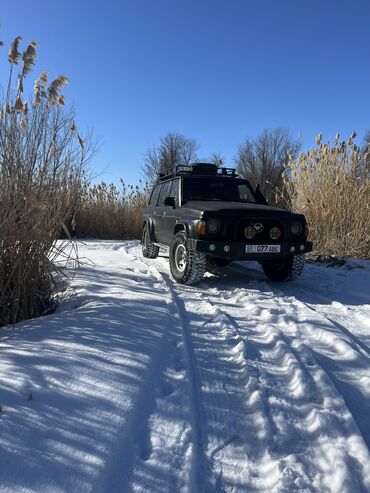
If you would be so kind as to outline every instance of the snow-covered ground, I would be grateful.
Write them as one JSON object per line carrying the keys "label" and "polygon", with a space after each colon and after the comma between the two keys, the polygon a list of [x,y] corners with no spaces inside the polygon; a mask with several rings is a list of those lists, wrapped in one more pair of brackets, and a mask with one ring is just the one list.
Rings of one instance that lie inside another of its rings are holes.
{"label": "snow-covered ground", "polygon": [[307,264],[304,276],[292,283],[270,283],[257,264],[234,264],[217,276],[209,275],[195,288],[174,284],[169,275],[168,261],[164,256],[152,261],[142,258],[139,243],[91,241],[79,246],[80,254],[88,260],[71,282],[76,291],[75,306],[69,302],[53,315],[0,329],[0,492],[170,492],[369,492],[370,484],[370,262],[352,262],[341,268]]}

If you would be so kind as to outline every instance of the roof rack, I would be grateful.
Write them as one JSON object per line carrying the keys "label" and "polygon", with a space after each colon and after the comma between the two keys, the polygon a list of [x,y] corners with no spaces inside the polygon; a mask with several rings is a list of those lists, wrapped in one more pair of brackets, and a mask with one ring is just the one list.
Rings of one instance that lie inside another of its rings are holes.
{"label": "roof rack", "polygon": [[171,178],[175,176],[184,175],[202,175],[215,176],[232,177],[234,178],[238,176],[235,168],[218,168],[216,164],[210,163],[193,163],[188,165],[177,165],[164,171],[159,173],[158,177],[158,181],[163,181]]}

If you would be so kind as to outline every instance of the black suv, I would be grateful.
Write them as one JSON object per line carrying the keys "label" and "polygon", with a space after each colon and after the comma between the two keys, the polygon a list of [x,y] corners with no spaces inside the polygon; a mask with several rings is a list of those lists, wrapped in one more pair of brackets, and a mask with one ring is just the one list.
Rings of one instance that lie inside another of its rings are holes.
{"label": "black suv", "polygon": [[142,238],[142,249],[144,257],[157,258],[161,247],[169,250],[169,260],[171,273],[175,281],[186,284],[193,284],[201,280],[206,270],[213,271],[225,266],[232,261],[255,260],[260,262],[266,275],[271,279],[279,281],[296,279],[302,272],[304,265],[303,254],[312,250],[312,243],[307,241],[308,229],[304,215],[294,214],[286,210],[268,205],[258,186],[254,191],[248,180],[240,179],[233,168],[219,168],[215,165],[206,163],[197,163],[189,166],[179,166],[160,175],[152,191],[148,207],[144,211]]}

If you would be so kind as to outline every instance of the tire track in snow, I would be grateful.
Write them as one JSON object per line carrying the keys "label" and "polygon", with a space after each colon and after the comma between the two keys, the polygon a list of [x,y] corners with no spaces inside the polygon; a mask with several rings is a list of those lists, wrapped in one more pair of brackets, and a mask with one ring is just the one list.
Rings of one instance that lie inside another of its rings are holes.
{"label": "tire track in snow", "polygon": [[186,394],[185,373],[183,367],[175,358],[180,352],[177,346],[178,332],[176,314],[172,313],[173,303],[171,296],[163,293],[163,281],[154,269],[153,273],[148,266],[129,252],[127,243],[117,242],[104,242],[102,247],[122,255],[121,249],[132,259],[129,267],[124,267],[123,276],[127,270],[130,277],[137,281],[137,288],[133,287],[135,296],[143,296],[143,317],[147,319],[150,314],[145,309],[144,296],[152,291],[157,293],[161,299],[158,304],[163,312],[163,325],[160,340],[153,353],[153,358],[149,363],[145,377],[137,387],[138,393],[134,403],[128,424],[124,426],[112,445],[112,452],[101,479],[96,486],[96,491],[105,491],[109,485],[109,491],[129,491],[133,493],[143,493],[149,491],[159,493],[188,492],[189,478],[191,466],[188,450],[191,439],[191,425],[188,418],[188,402],[182,398]]}
{"label": "tire track in snow", "polygon": [[[314,350],[314,357],[326,373],[340,394],[358,427],[365,442],[370,451],[370,429],[367,409],[370,409],[370,349],[346,328],[311,305],[291,297],[286,298],[282,297],[282,302],[293,304],[297,321],[312,320],[312,315],[316,320],[316,336],[310,331],[302,331],[309,340],[309,344]],[[315,338],[325,348],[327,352],[318,349],[314,349]],[[343,365],[350,365],[353,370],[341,375]],[[338,354],[333,354],[334,347]]]}
{"label": "tire track in snow", "polygon": [[[192,406],[192,426],[194,435],[193,446],[193,468],[190,491],[197,491],[201,492],[213,491],[213,486],[210,480],[211,471],[206,457],[204,452],[207,439],[201,427],[205,420],[201,397],[200,380],[197,368],[196,358],[190,330],[186,322],[186,311],[184,303],[178,296],[168,275],[160,273],[167,285],[171,293],[175,305],[176,305],[183,336],[186,359],[189,387],[189,394],[191,398]],[[206,471],[207,476],[203,475]]]}
{"label": "tire track in snow", "polygon": [[[199,381],[203,388],[203,407],[205,411],[204,425],[207,431],[206,453],[213,465],[214,491],[246,491],[259,485],[266,489],[277,490],[279,483],[279,474],[277,461],[273,460],[264,446],[271,430],[267,412],[263,386],[261,385],[259,372],[245,361],[244,357],[245,345],[237,333],[235,325],[210,303],[196,288],[185,286],[176,286],[175,290],[183,305],[190,320],[189,331],[192,335],[194,350],[197,356]],[[260,470],[264,462],[270,469],[270,475],[261,478]],[[258,435],[258,442],[254,441]]]}
{"label": "tire track in snow", "polygon": [[[370,305],[368,305],[367,316],[356,313],[356,310],[350,308],[337,301],[333,301],[328,295],[323,294],[320,292],[315,292],[315,300],[322,302],[319,304],[296,299],[300,296],[307,297],[308,291],[300,286],[296,289],[296,294],[290,297],[296,301],[303,304],[310,310],[312,310],[319,314],[326,319],[344,333],[346,337],[352,340],[354,347],[360,347],[370,357],[370,346],[362,341],[358,336],[353,333],[353,330],[360,327],[369,328],[370,326]],[[279,290],[274,286],[270,285],[272,290],[285,298],[289,298],[289,296]],[[328,315],[328,312],[333,311],[333,307],[335,309],[337,318],[334,320],[331,315]]]}
{"label": "tire track in snow", "polygon": [[[300,461],[300,456],[306,452],[307,442],[296,440],[297,436],[281,428],[281,422],[277,422],[275,408],[268,402],[275,397],[270,391],[276,385],[284,386],[277,376],[271,374],[271,366],[280,367],[281,353],[284,353],[284,365],[288,370],[288,374],[292,376],[285,386],[281,394],[290,395],[291,399],[304,401],[305,406],[315,398],[316,384],[297,353],[291,346],[282,333],[271,326],[262,331],[254,330],[249,327],[251,312],[246,313],[239,304],[235,310],[239,319],[246,319],[245,323],[241,324],[225,305],[221,305],[217,294],[213,297],[203,294],[208,301],[236,330],[240,343],[244,347],[243,356],[245,365],[249,360],[249,372],[253,372],[258,375],[258,383],[261,390],[260,403],[262,409],[267,420],[266,430],[268,435],[264,442],[265,452],[269,454],[270,462],[276,462],[279,478],[275,485],[276,490],[293,491],[298,487],[307,491],[311,491],[310,483],[314,474],[305,467],[304,461]],[[266,312],[257,311],[253,316],[258,318],[262,317],[268,323]],[[285,411],[284,420],[289,418],[296,419],[296,415]],[[265,352],[271,353],[267,366]],[[295,456],[293,463],[288,460],[289,456]],[[260,432],[254,438],[261,440]],[[259,474],[263,477],[262,469]],[[245,390],[250,391],[248,385]]]}
{"label": "tire track in snow", "polygon": [[[370,348],[368,345],[361,341],[359,337],[355,336],[346,326],[339,322],[334,320],[329,316],[325,312],[323,309],[317,307],[312,304],[300,301],[300,303],[304,304],[307,308],[313,311],[318,314],[340,330],[347,338],[351,340],[354,349],[356,349],[362,354],[366,353],[365,356],[370,357]],[[353,318],[351,321],[351,326],[353,323]],[[346,322],[348,323],[348,319]],[[370,316],[369,319],[370,322]]]}
{"label": "tire track in snow", "polygon": [[[158,326],[154,329],[158,334],[157,338],[147,335],[154,345],[151,358],[146,361],[138,361],[139,365],[146,365],[145,375],[141,382],[137,382],[132,385],[137,389],[127,421],[121,428],[111,444],[111,452],[104,466],[104,471],[99,480],[94,486],[94,491],[104,491],[119,492],[123,491],[142,492],[150,491],[157,492],[163,492],[184,491],[183,487],[185,482],[182,477],[177,477],[175,472],[187,467],[185,450],[181,450],[182,444],[186,439],[190,427],[179,413],[176,417],[177,421],[176,426],[172,426],[172,433],[168,433],[168,440],[175,444],[174,452],[181,451],[181,460],[177,461],[173,459],[173,470],[164,471],[158,466],[159,462],[152,464],[144,470],[144,466],[137,474],[138,465],[149,463],[152,455],[154,446],[151,433],[153,416],[163,400],[171,400],[172,388],[171,381],[181,376],[174,371],[171,375],[168,369],[172,362],[172,354],[176,351],[171,326],[167,327],[165,322],[162,330]],[[158,283],[156,277],[148,277],[148,269],[143,269],[133,263],[131,267],[126,267],[122,274],[129,270],[129,276],[135,282],[133,274],[137,274],[136,281],[140,284],[144,279],[146,288],[141,290],[142,302],[146,302],[145,295],[157,292],[159,297],[163,289]],[[155,299],[153,306],[163,311],[165,321],[167,315],[170,323],[173,316],[165,307],[169,305],[165,295],[156,306]],[[122,242],[106,242],[103,247],[120,255],[119,251],[122,247]],[[149,482],[147,472],[151,466],[152,471]],[[165,458],[163,453],[163,463]]]}
{"label": "tire track in snow", "polygon": [[134,252],[138,244],[134,243],[123,247],[124,251],[135,259],[144,264],[156,279],[164,284],[169,290],[178,323],[181,329],[183,344],[188,385],[188,393],[190,398],[191,408],[191,421],[192,433],[191,456],[191,468],[189,472],[189,483],[186,489],[191,493],[196,492],[204,493],[214,491],[214,486],[210,480],[211,470],[204,452],[206,438],[202,430],[201,425],[204,421],[201,396],[201,391],[199,387],[199,378],[197,370],[196,360],[191,335],[187,326],[184,306],[181,300],[177,295],[172,282],[167,274],[161,272],[143,259],[138,257]]}
{"label": "tire track in snow", "polygon": [[[320,353],[319,346],[332,347],[333,341],[337,341],[336,348],[339,352],[341,362],[352,359],[354,350],[350,344],[345,344],[338,335],[322,327],[324,318],[325,324],[335,328],[332,323],[319,313],[321,324],[313,321],[311,315],[314,310],[291,297],[285,297],[282,293],[271,287],[272,294],[276,294],[275,304],[288,315],[289,321],[286,325],[289,336],[298,351],[302,353],[303,362],[312,374],[317,383],[317,390],[326,389],[326,395],[321,392],[323,405],[322,409],[318,408],[308,416],[307,425],[309,429],[315,421],[322,421],[322,427],[324,431],[328,426],[333,430],[337,430],[333,434],[336,440],[340,442],[343,450],[343,441],[346,445],[342,454],[333,454],[338,465],[347,470],[347,474],[343,476],[340,486],[340,491],[366,491],[370,486],[370,477],[366,470],[369,466],[369,455],[358,431],[355,422],[366,442],[368,431],[368,419],[367,412],[362,411],[361,399],[357,401],[357,405],[353,405],[353,395],[345,389],[328,362]],[[237,305],[251,303],[246,289],[241,289],[237,299]],[[305,332],[302,322],[307,319],[307,329],[311,334],[311,339],[305,338]],[[363,375],[366,380],[366,387],[368,390],[369,368],[368,363],[365,363],[367,377]],[[339,484],[335,481],[327,487],[335,492]],[[332,416],[327,419],[329,410],[334,411]],[[361,348],[357,348],[363,358],[365,357]],[[259,296],[266,297],[267,293],[262,291]],[[253,299],[254,303],[259,303],[261,299]],[[356,365],[353,369],[356,375]],[[350,486],[351,483],[357,487]],[[289,340],[284,336],[285,341]],[[297,316],[298,312],[302,316]],[[370,407],[365,405],[365,409]],[[312,423],[308,422],[313,419]]]}

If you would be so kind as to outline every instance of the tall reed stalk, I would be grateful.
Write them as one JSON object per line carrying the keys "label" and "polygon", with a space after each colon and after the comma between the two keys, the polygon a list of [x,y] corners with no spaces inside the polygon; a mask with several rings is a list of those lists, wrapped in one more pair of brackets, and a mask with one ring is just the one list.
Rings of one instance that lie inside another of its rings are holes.
{"label": "tall reed stalk", "polygon": [[8,57],[10,68],[8,79],[3,87],[3,96],[0,102],[0,311],[0,326],[37,316],[53,309],[58,282],[57,269],[54,262],[61,252],[54,246],[61,230],[75,208],[85,165],[91,154],[91,150],[77,133],[73,112],[64,110],[64,98],[60,92],[69,80],[61,75],[48,84],[48,74],[44,71],[35,82],[33,97],[28,101],[24,95],[24,87],[27,77],[34,65],[36,57],[37,43],[32,41],[23,52],[19,51],[22,38],[18,36],[10,46]]}

